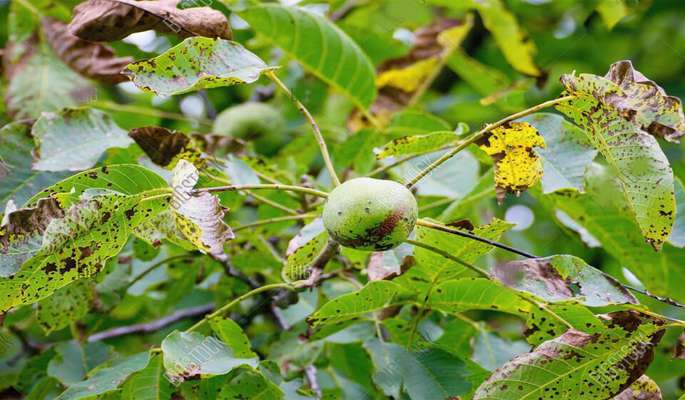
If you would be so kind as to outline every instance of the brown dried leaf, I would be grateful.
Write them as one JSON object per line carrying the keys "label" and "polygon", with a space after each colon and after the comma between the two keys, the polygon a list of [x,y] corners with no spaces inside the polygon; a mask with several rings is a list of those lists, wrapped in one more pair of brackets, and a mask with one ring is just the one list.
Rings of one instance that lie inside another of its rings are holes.
{"label": "brown dried leaf", "polygon": [[126,76],[121,74],[124,67],[134,61],[132,57],[116,57],[112,48],[100,43],[89,42],[71,34],[68,30],[66,24],[50,18],[45,18],[42,23],[47,40],[59,58],[67,64],[70,68],[84,76],[102,82],[112,84],[119,83],[127,80]]}
{"label": "brown dried leaf", "polygon": [[130,131],[129,135],[141,148],[150,158],[156,164],[172,170],[178,160],[183,159],[191,161],[195,165],[200,166],[203,162],[201,152],[190,137],[180,132],[167,129],[162,127],[152,126],[135,128]]}
{"label": "brown dried leaf", "polygon": [[616,108],[623,116],[637,124],[645,131],[655,136],[677,143],[679,138],[685,135],[685,117],[680,99],[667,95],[664,89],[635,69],[629,59],[613,63],[605,77],[618,85],[622,89],[622,93],[609,93],[606,99],[607,103]]}
{"label": "brown dried leaf", "polygon": [[176,7],[180,0],[145,1],[123,0],[89,0],[75,7],[74,16],[69,25],[69,32],[83,39],[94,41],[113,41],[122,39],[133,33],[149,30],[154,30],[164,33],[175,33],[182,37],[197,36],[231,39],[231,30],[226,16],[222,13],[209,7],[196,7],[182,10]]}
{"label": "brown dried leaf", "polygon": [[661,390],[655,382],[647,376],[643,375],[629,387],[614,398],[614,400],[661,400],[662,398]]}

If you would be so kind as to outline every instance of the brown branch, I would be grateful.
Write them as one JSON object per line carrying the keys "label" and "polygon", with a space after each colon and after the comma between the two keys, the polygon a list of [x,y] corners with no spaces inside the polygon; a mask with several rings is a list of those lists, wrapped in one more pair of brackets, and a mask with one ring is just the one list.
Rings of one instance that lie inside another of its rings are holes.
{"label": "brown branch", "polygon": [[114,328],[90,335],[87,339],[88,342],[95,342],[103,340],[127,335],[137,333],[147,333],[154,332],[178,321],[188,318],[207,314],[214,309],[214,303],[177,310],[172,314],[150,322],[131,325]]}

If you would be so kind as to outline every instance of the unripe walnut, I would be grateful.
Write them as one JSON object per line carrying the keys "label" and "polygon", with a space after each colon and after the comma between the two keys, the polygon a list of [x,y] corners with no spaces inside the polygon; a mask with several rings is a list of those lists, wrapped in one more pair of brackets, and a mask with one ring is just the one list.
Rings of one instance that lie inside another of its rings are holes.
{"label": "unripe walnut", "polygon": [[324,225],[333,239],[344,246],[356,249],[380,251],[392,249],[405,241],[414,228],[418,215],[418,209],[416,200],[411,191],[401,184],[393,181],[368,178],[356,178],[343,183],[331,192],[324,207],[323,216]]}
{"label": "unripe walnut", "polygon": [[213,133],[227,135],[253,141],[257,152],[266,155],[274,155],[287,140],[286,125],[284,118],[278,110],[268,104],[256,102],[249,102],[227,108],[219,114],[214,122]]}

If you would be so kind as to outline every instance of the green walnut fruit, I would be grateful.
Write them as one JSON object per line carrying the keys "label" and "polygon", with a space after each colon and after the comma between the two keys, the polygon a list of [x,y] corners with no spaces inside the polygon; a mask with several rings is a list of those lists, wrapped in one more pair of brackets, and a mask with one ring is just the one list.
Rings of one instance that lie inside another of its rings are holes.
{"label": "green walnut fruit", "polygon": [[268,104],[256,102],[248,102],[225,109],[215,119],[213,130],[215,134],[232,136],[254,142],[256,152],[269,156],[275,154],[278,150],[287,140],[286,123],[280,112]]}
{"label": "green walnut fruit", "polygon": [[393,181],[368,178],[357,178],[348,181],[335,188],[330,194],[325,205],[323,213],[323,223],[332,238],[343,246],[356,249],[382,251],[391,249],[405,241],[415,226],[418,215],[418,209],[415,197],[404,185]]}

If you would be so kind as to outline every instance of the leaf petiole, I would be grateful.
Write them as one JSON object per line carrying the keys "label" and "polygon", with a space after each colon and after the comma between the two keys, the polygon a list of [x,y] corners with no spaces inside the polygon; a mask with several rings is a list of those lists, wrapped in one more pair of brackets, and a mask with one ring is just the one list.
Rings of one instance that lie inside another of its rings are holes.
{"label": "leaf petiole", "polygon": [[192,192],[197,193],[206,192],[211,193],[215,192],[232,191],[262,190],[280,190],[298,192],[323,198],[327,198],[329,194],[315,189],[298,186],[277,184],[247,184],[245,185],[229,185],[196,189]]}

